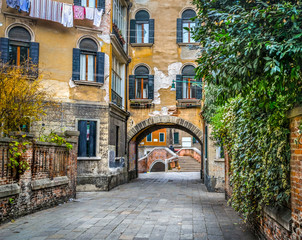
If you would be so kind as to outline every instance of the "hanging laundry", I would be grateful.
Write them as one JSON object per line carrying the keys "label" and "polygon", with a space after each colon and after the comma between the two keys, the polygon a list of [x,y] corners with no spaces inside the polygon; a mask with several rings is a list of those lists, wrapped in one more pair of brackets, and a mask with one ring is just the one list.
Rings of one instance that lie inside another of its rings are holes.
{"label": "hanging laundry", "polygon": [[61,24],[62,22],[63,26],[68,27],[73,27],[73,8],[71,7],[74,7],[70,4],[63,3],[62,10],[62,19]]}
{"label": "hanging laundry", "polygon": [[48,1],[46,5],[46,10],[47,8],[46,15],[46,20],[57,22],[61,23],[62,17],[62,3],[60,2],[49,0],[45,0]]}
{"label": "hanging laundry", "polygon": [[83,20],[84,18],[84,14],[85,16],[84,11],[85,13],[85,8],[81,6],[73,6],[74,14],[74,19],[75,19]]}
{"label": "hanging laundry", "polygon": [[100,10],[100,11],[96,9],[95,8],[94,20],[93,24],[98,27],[100,27],[101,21],[102,21],[103,9]]}
{"label": "hanging laundry", "polygon": [[30,5],[30,1],[28,0],[20,0],[20,6],[19,11],[29,12]]}
{"label": "hanging laundry", "polygon": [[85,7],[86,19],[93,20],[94,18],[94,14],[95,8]]}
{"label": "hanging laundry", "polygon": [[56,22],[61,23],[62,19],[62,2],[53,1],[52,10],[51,19],[49,20]]}
{"label": "hanging laundry", "polygon": [[48,0],[31,0],[30,15],[30,16],[35,18],[46,19],[47,6]]}
{"label": "hanging laundry", "polygon": [[7,6],[11,8],[18,8],[16,7],[20,6],[20,0],[6,0]]}

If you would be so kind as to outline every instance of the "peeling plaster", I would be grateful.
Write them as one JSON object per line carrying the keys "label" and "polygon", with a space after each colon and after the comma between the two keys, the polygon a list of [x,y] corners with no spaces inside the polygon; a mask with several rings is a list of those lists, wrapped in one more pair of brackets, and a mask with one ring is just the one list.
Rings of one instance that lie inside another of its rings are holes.
{"label": "peeling plaster", "polygon": [[161,71],[159,71],[155,66],[154,71],[154,98],[153,103],[155,104],[159,104],[161,103],[160,98],[159,90],[165,88],[163,89],[167,89],[172,85],[172,81],[176,79],[176,75],[179,74],[180,74],[180,70],[183,64],[180,62],[175,62],[177,63],[173,63],[168,66],[168,76],[167,76]]}
{"label": "peeling plaster", "polygon": [[[99,34],[97,35],[98,37],[99,38],[104,42],[107,44],[110,44],[110,36],[107,34]],[[100,43],[101,47],[103,43]]]}
{"label": "peeling plaster", "polygon": [[173,115],[176,109],[175,105],[170,105],[172,106],[163,107],[162,106],[161,111],[154,111],[150,113],[149,114],[150,117],[159,116],[169,116]]}
{"label": "peeling plaster", "polygon": [[135,2],[139,4],[145,4],[149,2],[149,0],[136,0]]}
{"label": "peeling plaster", "polygon": [[76,87],[76,85],[72,79],[72,77],[69,81],[69,85],[71,89],[72,88]]}
{"label": "peeling plaster", "polygon": [[104,101],[107,103],[109,103],[109,57],[106,53],[105,55],[105,63],[104,80],[104,84],[101,89],[105,90],[106,92],[106,96],[105,94]]}

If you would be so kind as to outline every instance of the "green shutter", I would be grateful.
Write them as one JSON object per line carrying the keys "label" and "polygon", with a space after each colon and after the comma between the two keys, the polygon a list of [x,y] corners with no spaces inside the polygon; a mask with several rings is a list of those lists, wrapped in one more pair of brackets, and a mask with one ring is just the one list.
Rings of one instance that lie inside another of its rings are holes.
{"label": "green shutter", "polygon": [[81,157],[86,157],[87,155],[87,121],[79,121],[78,124],[78,131],[80,132],[78,146],[78,156]]}
{"label": "green shutter", "polygon": [[149,19],[149,43],[155,44],[154,43],[154,32],[155,30],[154,19]]}
{"label": "green shutter", "polygon": [[148,78],[148,99],[154,99],[154,75],[149,75]]}
{"label": "green shutter", "polygon": [[183,34],[182,36],[183,28],[182,19],[178,18],[180,19],[177,19],[177,38],[176,42],[178,43],[182,43],[183,41]]}
{"label": "green shutter", "polygon": [[104,83],[104,76],[105,60],[105,53],[101,52],[97,52],[97,70],[96,75],[97,73],[96,78],[96,82],[103,83]]}
{"label": "green shutter", "polygon": [[73,51],[73,58],[72,75],[72,80],[80,80],[80,49],[76,48],[74,48]]}
{"label": "green shutter", "polygon": [[130,75],[129,78],[129,100],[131,99],[135,99],[135,75]]}
{"label": "green shutter", "polygon": [[176,100],[178,99],[182,99],[182,75],[176,75]]}
{"label": "green shutter", "polygon": [[130,43],[136,43],[136,20],[132,19],[131,21],[130,19]]}
{"label": "green shutter", "polygon": [[0,38],[0,50],[1,56],[0,56],[3,63],[7,63],[9,60],[9,39],[7,38]]}

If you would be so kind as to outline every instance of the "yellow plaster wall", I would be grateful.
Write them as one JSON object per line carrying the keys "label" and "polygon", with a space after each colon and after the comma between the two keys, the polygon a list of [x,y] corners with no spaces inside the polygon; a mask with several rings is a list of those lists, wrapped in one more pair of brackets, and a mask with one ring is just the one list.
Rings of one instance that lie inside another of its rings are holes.
{"label": "yellow plaster wall", "polygon": [[187,8],[194,8],[192,5],[190,0],[167,0],[163,1],[159,0],[135,0],[130,11],[130,19],[134,19],[137,11],[142,10],[147,10],[150,14],[150,18],[155,20],[155,39],[153,47],[130,47],[129,51],[132,61],[129,66],[129,74],[133,74],[136,66],[141,63],[147,64],[151,69],[151,74],[155,75],[155,84],[161,84],[163,79],[170,84],[166,84],[155,93],[155,95],[159,94],[159,100],[155,99],[153,108],[147,109],[134,109],[129,106],[129,110],[131,114],[128,128],[131,128],[141,121],[155,115],[164,115],[167,107],[169,114],[180,117],[202,128],[202,121],[200,115],[200,108],[180,109],[176,109],[176,92],[170,90],[172,82],[175,78],[176,74],[181,74],[181,67],[187,63],[194,63],[197,51],[188,49],[188,46],[179,46],[176,42],[176,28],[177,18],[180,18],[183,10]]}
{"label": "yellow plaster wall", "polygon": [[[74,21],[74,27],[70,28],[64,27],[62,24],[39,19],[31,18],[28,13],[19,13],[16,9],[6,8],[6,2],[2,0],[2,11],[0,15],[0,22],[3,24],[0,27],[0,36],[4,38],[6,29],[12,24],[24,24],[30,28],[35,37],[34,41],[40,43],[39,54],[39,68],[42,73],[44,86],[55,95],[55,97],[64,102],[75,102],[79,101],[84,102],[105,102],[105,99],[109,100],[108,89],[106,94],[105,85],[110,87],[109,79],[111,55],[111,48],[110,39],[108,42],[111,26],[111,0],[106,0],[106,12],[103,16],[103,20],[100,28],[93,26],[92,21],[87,20],[81,21],[80,20]],[[103,87],[97,86],[76,85],[71,81],[72,75],[72,50],[77,47],[78,41],[84,35],[90,36],[97,40],[100,47],[99,51],[105,52],[106,56],[105,71],[105,83]],[[65,3],[73,3],[73,0],[66,0]]]}

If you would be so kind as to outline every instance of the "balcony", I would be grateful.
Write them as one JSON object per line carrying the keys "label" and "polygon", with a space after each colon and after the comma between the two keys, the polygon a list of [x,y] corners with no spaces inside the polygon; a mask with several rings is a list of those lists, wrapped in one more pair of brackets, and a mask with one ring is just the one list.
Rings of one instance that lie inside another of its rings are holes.
{"label": "balcony", "polygon": [[118,106],[118,107],[123,108],[123,102],[122,102],[123,100],[121,96],[113,90],[111,90],[111,102]]}
{"label": "balcony", "polygon": [[113,23],[112,33],[115,35],[118,41],[122,47],[124,46],[126,42],[122,34],[120,29],[118,28],[116,24]]}

